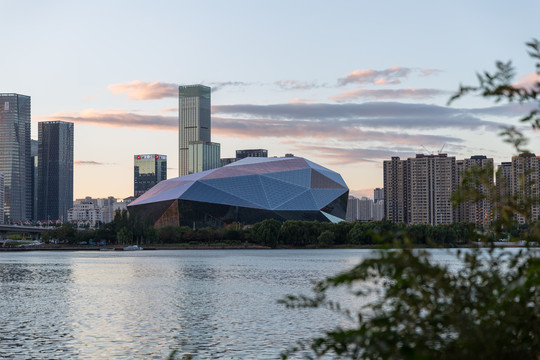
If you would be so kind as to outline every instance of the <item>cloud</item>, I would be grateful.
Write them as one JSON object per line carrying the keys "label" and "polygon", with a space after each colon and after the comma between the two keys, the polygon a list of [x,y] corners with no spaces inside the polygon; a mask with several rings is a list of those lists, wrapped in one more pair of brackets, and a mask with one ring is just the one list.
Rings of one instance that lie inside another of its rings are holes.
{"label": "cloud", "polygon": [[78,160],[79,161],[74,161],[74,165],[79,166],[100,166],[107,165],[107,164],[99,162],[94,161],[90,161]]}
{"label": "cloud", "polygon": [[[212,107],[213,114],[223,116],[234,117],[238,119],[267,119],[288,121],[297,120],[306,120],[313,124],[322,123],[329,123],[334,125],[343,124],[348,120],[347,126],[389,127],[407,129],[421,128],[438,129],[443,128],[478,129],[498,129],[500,125],[496,122],[483,120],[474,115],[474,111],[481,111],[477,109],[470,110],[423,104],[411,104],[395,102],[369,102],[360,104],[356,103],[329,104],[325,103],[305,103],[262,105],[220,105]],[[503,111],[501,115],[509,115]]]}
{"label": "cloud", "polygon": [[420,72],[419,76],[421,77],[425,77],[439,74],[445,71],[438,69],[420,69],[419,72]]}
{"label": "cloud", "polygon": [[66,121],[81,124],[89,124],[98,126],[115,127],[142,128],[153,130],[178,131],[178,118],[171,116],[149,115],[145,115],[119,110],[112,110],[102,111],[90,109],[75,113],[57,113],[49,116],[39,117],[45,120],[55,120]]}
{"label": "cloud", "polygon": [[348,74],[346,77],[338,79],[338,85],[343,86],[352,83],[385,85],[388,84],[399,84],[403,78],[407,78],[413,69],[397,66],[395,66],[388,69],[382,70],[374,70],[370,69],[356,70]]}
{"label": "cloud", "polygon": [[447,95],[451,92],[437,89],[417,89],[409,88],[407,89],[384,89],[374,90],[358,89],[349,91],[330,97],[330,99],[339,102],[352,100],[360,98],[381,99],[397,99],[401,98],[418,99],[423,99],[430,98],[441,95]]}
{"label": "cloud", "polygon": [[225,82],[213,82],[208,85],[212,88],[212,92],[215,92],[220,90],[226,87],[243,87],[253,85],[250,83],[243,82],[237,81],[229,81]]}
{"label": "cloud", "polygon": [[322,86],[314,82],[303,82],[295,80],[279,80],[274,82],[274,84],[281,88],[283,90],[306,90],[316,88],[318,88]]}
{"label": "cloud", "polygon": [[96,100],[97,99],[101,97],[103,95],[99,94],[96,94],[98,95],[88,96],[84,95],[82,96],[85,100],[90,101]]}
{"label": "cloud", "polygon": [[516,87],[531,90],[535,88],[537,89],[540,88],[540,74],[536,73],[531,73],[521,77],[513,86]]}
{"label": "cloud", "polygon": [[362,129],[361,123],[354,121],[343,121],[333,120],[319,121],[297,120],[288,120],[252,118],[248,119],[213,117],[212,133],[223,137],[244,138],[307,138],[320,141],[327,141],[331,139],[350,142],[367,141],[391,142],[395,145],[436,144],[451,142],[461,142],[462,140],[456,137],[425,134],[410,134],[399,131],[371,131]]}
{"label": "cloud", "polygon": [[293,104],[306,103],[310,103],[314,101],[313,99],[303,98],[295,97],[297,98],[295,98],[288,100],[288,103]]}
{"label": "cloud", "polygon": [[295,151],[311,153],[316,155],[317,157],[326,159],[329,165],[343,165],[361,162],[377,162],[381,160],[387,160],[393,156],[406,157],[415,154],[415,147],[409,147],[405,150],[398,151],[387,148],[370,148],[370,149],[354,147],[347,147],[323,146],[312,144],[310,145],[298,144],[293,147],[295,147]]}
{"label": "cloud", "polygon": [[116,84],[112,84],[108,86],[108,89],[116,95],[120,94],[124,94],[128,95],[128,100],[153,100],[165,98],[176,98],[178,95],[178,84],[164,83],[156,81],[152,82],[145,82],[136,80],[131,82]]}
{"label": "cloud", "polygon": [[171,112],[178,113],[178,107],[173,107],[169,108],[166,108],[159,111],[161,113],[166,113]]}

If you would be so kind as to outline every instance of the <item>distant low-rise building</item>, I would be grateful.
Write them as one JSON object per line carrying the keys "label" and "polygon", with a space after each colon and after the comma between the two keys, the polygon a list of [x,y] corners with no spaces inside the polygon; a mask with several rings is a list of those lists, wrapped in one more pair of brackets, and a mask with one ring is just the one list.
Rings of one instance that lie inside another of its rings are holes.
{"label": "distant low-rise building", "polygon": [[80,227],[87,225],[92,227],[96,226],[99,222],[103,222],[103,216],[102,211],[93,201],[87,200],[83,200],[79,202],[77,200],[72,209],[68,209],[68,222],[76,224]]}
{"label": "distant low-rise building", "polygon": [[117,211],[127,210],[127,205],[129,202],[124,199],[124,202],[113,197],[95,199],[90,197],[85,197],[87,198],[75,200],[73,208],[68,211],[68,222],[76,223],[80,226],[84,225],[95,226],[98,221],[102,223],[108,223],[114,221],[114,216]]}

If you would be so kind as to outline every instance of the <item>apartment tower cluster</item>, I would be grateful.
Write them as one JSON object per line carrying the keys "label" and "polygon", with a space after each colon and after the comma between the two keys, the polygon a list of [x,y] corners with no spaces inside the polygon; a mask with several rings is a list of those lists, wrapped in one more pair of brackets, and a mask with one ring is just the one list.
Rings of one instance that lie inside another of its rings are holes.
{"label": "apartment tower cluster", "polygon": [[482,226],[491,221],[492,211],[490,204],[483,204],[486,206],[465,207],[456,212],[452,206],[451,195],[456,189],[464,171],[474,165],[487,166],[493,167],[493,160],[483,156],[474,156],[469,159],[456,161],[455,157],[450,157],[445,154],[429,155],[417,154],[416,157],[402,160],[398,157],[394,157],[383,163],[384,192],[385,208],[385,218],[393,222],[412,224],[424,224],[439,225],[462,221],[472,221]]}
{"label": "apartment tower cluster", "polygon": [[[520,199],[540,199],[539,181],[540,177],[540,158],[531,153],[513,157],[511,162],[503,162],[500,166],[498,178],[494,180],[493,159],[482,155],[473,156],[463,160],[458,160],[445,154],[429,155],[419,154],[413,157],[402,160],[397,156],[383,162],[384,194],[384,208],[385,218],[395,223],[440,225],[456,222],[471,222],[480,227],[487,227],[498,215],[494,190],[495,188],[499,202],[510,196]],[[465,172],[473,168],[486,170],[488,175],[486,182],[477,184],[475,189],[483,195],[480,201],[465,201],[454,207],[451,201],[451,197],[463,179]],[[540,219],[540,207],[537,203],[526,207],[527,218],[534,221]],[[526,216],[516,216],[516,220],[522,223],[526,221]]]}

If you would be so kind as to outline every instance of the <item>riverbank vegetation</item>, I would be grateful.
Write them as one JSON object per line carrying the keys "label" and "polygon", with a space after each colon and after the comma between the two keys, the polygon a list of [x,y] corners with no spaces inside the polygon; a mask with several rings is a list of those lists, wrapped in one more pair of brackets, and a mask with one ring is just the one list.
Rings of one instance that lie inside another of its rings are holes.
{"label": "riverbank vegetation", "polygon": [[529,233],[530,224],[517,224],[503,232],[487,232],[477,228],[471,223],[458,223],[434,226],[423,224],[409,225],[392,223],[388,221],[326,223],[302,221],[287,221],[282,224],[276,220],[269,219],[256,224],[248,228],[243,228],[237,223],[225,228],[209,228],[193,229],[186,226],[174,227],[154,228],[150,222],[144,222],[129,216],[126,212],[118,212],[113,222],[101,225],[95,229],[78,229],[70,224],[65,224],[57,228],[45,231],[42,235],[43,241],[74,245],[122,245],[137,244],[143,246],[173,247],[178,246],[186,247],[193,246],[228,246],[255,245],[273,248],[331,248],[392,246],[395,240],[406,240],[414,247],[451,247],[470,246],[482,239],[497,241],[501,239],[526,239]]}

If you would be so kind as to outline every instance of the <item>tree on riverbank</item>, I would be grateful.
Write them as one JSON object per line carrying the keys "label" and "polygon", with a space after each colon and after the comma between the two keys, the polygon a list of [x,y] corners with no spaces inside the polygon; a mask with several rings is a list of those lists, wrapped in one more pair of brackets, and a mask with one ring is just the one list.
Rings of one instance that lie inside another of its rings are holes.
{"label": "tree on riverbank", "polygon": [[[317,283],[312,296],[289,296],[281,301],[290,308],[327,308],[350,320],[351,326],[332,329],[318,337],[300,342],[282,354],[282,358],[302,351],[306,358],[336,355],[343,359],[540,359],[540,260],[536,252],[526,249],[515,253],[491,249],[486,253],[476,249],[466,252],[459,252],[457,256],[463,265],[460,269],[449,269],[443,264],[432,264],[427,253],[410,250],[410,242],[402,232],[395,232],[394,240],[403,247],[397,251],[380,251],[377,257],[367,260],[350,270]],[[540,128],[540,81],[536,82],[531,88],[519,88],[512,85],[514,71],[511,63],[496,62],[496,72],[479,74],[478,86],[462,86],[452,101],[468,93],[476,93],[492,100],[525,103],[534,107],[520,120],[536,130]],[[531,205],[540,205],[538,197],[532,197],[518,203],[511,197],[499,198],[500,213],[493,232],[515,230],[515,217],[525,215]],[[480,174],[469,173],[468,179],[456,197],[462,201],[474,201],[486,197],[485,192],[479,191]],[[360,308],[344,310],[329,298],[329,289],[346,288],[359,299]],[[502,134],[504,141],[511,143],[519,154],[527,154],[525,136],[514,127],[507,127]],[[527,239],[540,243],[540,223],[529,221],[519,234]],[[540,42],[534,40],[527,44],[530,56],[535,60],[537,73],[540,77]],[[487,234],[478,232],[476,236],[487,240]]]}

